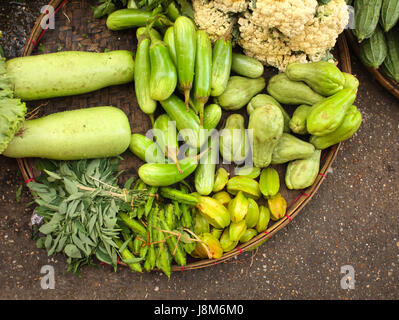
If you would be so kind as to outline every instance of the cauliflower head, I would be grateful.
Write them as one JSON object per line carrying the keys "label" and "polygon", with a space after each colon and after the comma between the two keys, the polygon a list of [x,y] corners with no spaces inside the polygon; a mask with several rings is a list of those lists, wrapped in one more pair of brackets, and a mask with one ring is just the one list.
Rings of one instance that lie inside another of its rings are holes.
{"label": "cauliflower head", "polygon": [[317,0],[213,0],[193,0],[193,4],[196,22],[199,28],[207,31],[213,41],[229,30],[233,30],[234,24],[239,30],[238,43],[247,55],[256,58],[264,64],[272,66],[284,72],[287,65],[292,62],[308,62],[319,61],[330,56],[330,50],[334,47],[338,37],[343,32],[349,21],[349,12],[345,0],[331,0],[327,5],[320,5]]}

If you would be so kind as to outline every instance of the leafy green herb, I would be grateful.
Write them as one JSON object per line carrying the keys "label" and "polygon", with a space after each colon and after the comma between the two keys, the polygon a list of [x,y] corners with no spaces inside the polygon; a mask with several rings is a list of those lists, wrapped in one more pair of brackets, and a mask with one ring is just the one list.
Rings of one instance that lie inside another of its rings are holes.
{"label": "leafy green herb", "polygon": [[124,7],[128,6],[127,5],[127,0],[99,0],[100,4],[96,7],[92,7],[93,13],[93,17],[96,18],[101,18],[107,15],[118,9],[118,5],[122,5]]}
{"label": "leafy green herb", "polygon": [[[36,182],[31,182],[27,185],[36,196],[35,201],[39,206],[34,210],[44,218],[45,223],[38,229],[43,236],[36,241],[39,248],[45,248],[49,256],[62,251],[67,257],[68,269],[66,270],[79,274],[81,265],[92,265],[92,257],[96,256],[100,261],[106,261],[116,269],[119,249],[113,239],[119,236],[121,230],[118,224],[117,214],[120,210],[129,211],[135,206],[144,206],[147,201],[149,192],[143,189],[139,190],[121,189],[118,185],[118,178],[121,172],[117,172],[118,158],[106,158],[102,159],[71,161],[63,161],[37,160],[37,167],[41,169],[42,174],[36,178]],[[129,180],[125,186],[130,186],[133,181]]]}

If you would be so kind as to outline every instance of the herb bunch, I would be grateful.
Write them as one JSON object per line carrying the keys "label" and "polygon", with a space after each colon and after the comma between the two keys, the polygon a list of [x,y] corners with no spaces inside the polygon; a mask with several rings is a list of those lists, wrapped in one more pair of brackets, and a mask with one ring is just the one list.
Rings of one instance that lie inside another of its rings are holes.
{"label": "herb bunch", "polygon": [[[33,182],[29,182],[28,186],[35,195],[35,201],[38,205],[35,212],[44,217],[45,222],[38,230],[44,235],[37,240],[37,247],[46,249],[49,256],[58,253],[66,253],[68,266],[67,270],[79,274],[81,265],[92,264],[93,255],[99,260],[113,266],[116,271],[119,252],[119,248],[114,239],[119,237],[120,231],[117,215],[120,210],[126,210],[132,207],[144,205],[148,197],[149,192],[145,190],[134,190],[122,189],[118,187],[118,178],[121,173],[117,171],[119,160],[115,158],[106,158],[102,159],[69,161],[61,161],[39,160],[36,165],[43,173]],[[133,180],[129,180],[125,186],[129,188]]]}

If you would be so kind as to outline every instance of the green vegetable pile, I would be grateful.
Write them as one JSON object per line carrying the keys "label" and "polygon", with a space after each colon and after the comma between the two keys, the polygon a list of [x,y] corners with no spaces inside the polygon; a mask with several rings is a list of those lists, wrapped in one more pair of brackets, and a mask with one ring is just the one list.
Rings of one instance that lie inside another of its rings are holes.
{"label": "green vegetable pile", "polygon": [[374,0],[370,1],[354,0],[355,16],[355,28],[353,31],[359,42],[360,57],[363,64],[370,68],[379,69],[387,76],[394,81],[399,82],[399,0]]}
{"label": "green vegetable pile", "polygon": [[[94,258],[117,268],[119,262],[125,264],[134,272],[160,270],[170,277],[173,264],[184,268],[190,257],[216,259],[267,230],[270,220],[277,221],[286,216],[287,204],[280,191],[280,177],[273,165],[286,164],[285,183],[288,189],[304,189],[312,185],[318,176],[322,150],[349,138],[358,130],[362,120],[361,114],[354,105],[359,83],[355,76],[342,72],[330,62],[294,63],[288,65],[286,72],[275,75],[266,84],[263,65],[255,59],[234,51],[230,31],[212,43],[207,33],[199,29],[188,15],[179,15],[189,10],[189,3],[184,1],[129,2],[104,0],[94,11],[96,18],[107,15],[106,26],[112,30],[136,28],[137,48],[135,54],[126,50],[97,53],[68,51],[0,61],[0,154],[16,158],[35,157],[41,174],[36,180],[28,183],[37,204],[36,212],[44,218],[37,245],[47,250],[48,255],[62,253],[67,256],[68,270],[79,274],[82,266],[94,264]],[[80,94],[133,81],[139,108],[150,117],[153,137],[132,132],[131,124],[123,111],[111,105],[73,110],[24,121],[25,105],[20,99],[27,101]],[[121,186],[121,174],[118,170],[119,156],[128,150],[144,162],[138,170],[138,177],[131,177]],[[217,166],[220,154],[224,164],[235,165],[236,173],[232,178],[222,166]],[[248,121],[237,111],[246,107]],[[223,112],[229,113],[223,125],[219,125]],[[290,106],[296,106],[292,113],[285,110]],[[221,126],[219,134],[214,133]]]}

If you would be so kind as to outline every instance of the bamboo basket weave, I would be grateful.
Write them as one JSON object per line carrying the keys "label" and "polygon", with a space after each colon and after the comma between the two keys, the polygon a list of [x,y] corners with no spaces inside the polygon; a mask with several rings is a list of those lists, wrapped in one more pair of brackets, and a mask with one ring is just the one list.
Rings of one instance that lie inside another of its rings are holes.
{"label": "bamboo basket weave", "polygon": [[[42,29],[40,23],[45,14],[39,17],[32,30],[23,52],[24,56],[42,53],[37,50],[39,42],[43,44],[46,53],[62,50],[82,50],[102,52],[106,48],[112,50],[125,49],[135,51],[136,42],[134,30],[130,30],[114,32],[108,30],[105,24],[105,19],[93,19],[90,6],[95,5],[98,1],[62,0],[54,0],[49,3],[55,10],[55,30],[47,29]],[[72,109],[107,105],[111,105],[121,108],[127,115],[132,125],[133,133],[144,133],[152,127],[149,119],[139,108],[135,97],[133,84],[129,84],[101,89],[93,93],[70,97],[52,99],[44,101],[37,101],[28,103],[29,112],[40,107],[34,116],[41,116],[52,113]],[[259,234],[247,243],[240,245],[217,260],[205,259],[199,260],[193,258],[185,267],[173,266],[172,271],[178,271],[202,268],[216,265],[251,249],[267,240],[290,223],[302,210],[315,194],[327,176],[328,171],[338,153],[341,144],[337,144],[323,151],[319,175],[312,186],[304,190],[288,190],[282,182],[281,191],[288,205],[285,217],[269,226],[267,230]],[[340,70],[351,74],[351,64],[348,47],[345,36],[342,34],[338,39],[334,54],[339,62]],[[124,159],[121,163],[121,169],[125,170],[124,176],[137,175],[137,170],[143,162],[127,152],[126,154],[122,155]],[[33,159],[17,159],[18,165],[26,183],[33,180],[38,173],[34,166]],[[270,78],[276,71],[271,68],[265,68],[265,79]],[[285,173],[285,165],[275,166],[282,178]],[[244,111],[240,111],[246,118],[246,122],[248,117]],[[228,171],[232,172],[233,168],[225,167]],[[224,113],[224,119],[228,116]],[[157,112],[161,112],[160,107]],[[286,110],[290,113],[294,111]]]}
{"label": "bamboo basket weave", "polygon": [[[378,69],[371,68],[364,65],[364,66],[382,86],[394,96],[399,99],[399,83],[389,78],[382,72]],[[351,30],[346,30],[346,37],[352,50],[353,50],[356,56],[360,59],[359,47],[356,39]]]}

